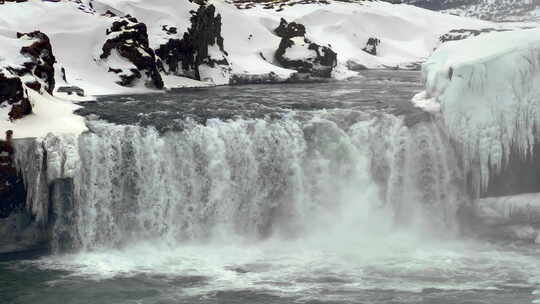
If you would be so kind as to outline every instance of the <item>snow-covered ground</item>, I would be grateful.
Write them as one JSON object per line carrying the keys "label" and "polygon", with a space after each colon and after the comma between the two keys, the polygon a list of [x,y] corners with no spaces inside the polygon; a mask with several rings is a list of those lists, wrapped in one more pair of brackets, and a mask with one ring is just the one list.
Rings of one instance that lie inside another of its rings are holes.
{"label": "snow-covered ground", "polygon": [[540,28],[519,31],[492,33],[465,40],[447,43],[438,49],[423,66],[423,70],[426,82],[426,91],[416,96],[414,100],[419,106],[437,111],[439,107],[444,120],[455,140],[462,144],[466,167],[470,168],[479,166],[479,187],[487,186],[491,169],[499,170],[504,162],[508,159],[510,150],[521,152],[523,157],[532,152],[534,142],[539,140],[537,131],[540,126],[540,82]]}

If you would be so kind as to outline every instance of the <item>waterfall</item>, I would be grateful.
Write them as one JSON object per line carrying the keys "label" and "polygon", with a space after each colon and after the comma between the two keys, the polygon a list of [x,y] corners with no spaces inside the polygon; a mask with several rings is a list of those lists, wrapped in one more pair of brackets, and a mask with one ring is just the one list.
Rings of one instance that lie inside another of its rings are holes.
{"label": "waterfall", "polygon": [[[370,229],[383,223],[431,225],[437,231],[454,231],[456,210],[464,201],[464,178],[446,136],[435,123],[426,121],[407,128],[401,118],[386,114],[366,113],[354,110],[335,110],[310,113],[293,113],[281,119],[239,119],[232,121],[209,120],[206,125],[186,122],[186,130],[162,134],[150,127],[116,125],[99,121],[89,121],[89,131],[79,136],[50,136],[23,145],[17,155],[30,192],[28,204],[33,213],[44,221],[53,222],[53,245],[60,249],[92,249],[106,247],[120,247],[139,240],[160,240],[169,244],[187,241],[209,240],[215,237],[258,239],[273,237],[291,238],[336,229],[353,235],[366,227]],[[372,218],[376,212],[381,222]]]}

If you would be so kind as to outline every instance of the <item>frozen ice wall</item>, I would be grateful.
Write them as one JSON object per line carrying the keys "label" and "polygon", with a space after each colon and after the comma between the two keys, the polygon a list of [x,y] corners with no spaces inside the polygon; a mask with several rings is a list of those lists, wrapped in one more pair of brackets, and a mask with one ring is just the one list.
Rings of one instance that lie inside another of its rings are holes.
{"label": "frozen ice wall", "polygon": [[478,194],[486,189],[492,177],[513,164],[510,158],[533,159],[535,143],[539,142],[540,109],[540,29],[496,33],[445,44],[438,49],[423,67],[426,85],[426,91],[414,98],[418,105],[427,106],[432,110],[440,107],[440,111],[452,137],[462,150],[465,166],[471,171],[473,183]]}

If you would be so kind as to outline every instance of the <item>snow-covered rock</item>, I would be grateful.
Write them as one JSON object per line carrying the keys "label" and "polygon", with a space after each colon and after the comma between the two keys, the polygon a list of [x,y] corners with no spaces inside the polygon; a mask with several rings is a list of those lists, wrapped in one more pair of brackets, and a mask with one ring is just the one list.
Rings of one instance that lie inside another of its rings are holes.
{"label": "snow-covered rock", "polygon": [[151,87],[159,89],[163,88],[163,81],[157,67],[154,51],[150,48],[146,24],[140,22],[134,17],[128,15],[124,17],[117,17],[110,29],[107,29],[107,39],[103,45],[100,58],[105,61],[109,67],[108,71],[119,75],[119,79],[118,84],[124,86],[134,86],[136,82],[145,76],[145,85]]}
{"label": "snow-covered rock", "polygon": [[221,34],[222,23],[220,14],[216,14],[215,6],[211,5],[207,6],[200,6],[197,11],[192,11],[192,15],[190,19],[191,25],[180,39],[176,28],[164,26],[163,29],[170,37],[166,43],[159,46],[156,51],[161,61],[162,68],[166,73],[206,81],[218,85],[229,84],[230,80],[230,72],[231,68],[227,59],[227,53],[224,48],[224,40]]}
{"label": "snow-covered rock", "polygon": [[305,28],[302,24],[298,24],[294,22],[288,23],[285,19],[281,19],[279,27],[275,29],[275,33],[282,39],[275,54],[276,61],[283,67],[295,70],[302,74],[307,74],[314,77],[331,78],[333,69],[337,66],[337,55],[329,46],[322,46],[312,42],[305,36],[306,32]]}
{"label": "snow-covered rock", "polygon": [[4,59],[0,58],[0,116],[8,116],[10,120],[20,119],[32,113],[32,102],[29,97],[28,90],[33,90],[40,93],[42,89],[51,94],[55,86],[54,67],[55,59],[49,39],[44,33],[37,31],[29,33],[17,33],[16,39],[4,38],[0,40],[6,43],[8,52],[15,52],[15,54],[5,53],[6,58],[13,57],[17,60]]}
{"label": "snow-covered rock", "polygon": [[448,127],[451,135],[461,148],[465,165],[473,175],[473,182],[480,193],[488,186],[490,177],[498,173],[507,166],[511,166],[511,157],[527,159],[535,152],[534,147],[540,140],[538,132],[540,125],[540,87],[536,84],[540,83],[540,29],[492,33],[460,41],[444,43],[423,66],[423,70],[426,82],[426,90],[414,99],[416,103],[437,110],[433,105],[439,105],[445,123]]}

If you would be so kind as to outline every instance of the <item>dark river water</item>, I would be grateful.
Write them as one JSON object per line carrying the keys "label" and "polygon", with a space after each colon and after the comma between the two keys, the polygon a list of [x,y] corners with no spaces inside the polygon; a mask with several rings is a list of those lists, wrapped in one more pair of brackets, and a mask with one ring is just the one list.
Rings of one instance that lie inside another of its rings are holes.
{"label": "dark river water", "polygon": [[[446,304],[519,304],[540,303],[540,246],[479,240],[453,232],[449,211],[459,196],[446,177],[456,169],[454,161],[435,166],[446,148],[433,124],[411,131],[407,129],[430,118],[410,105],[409,99],[422,88],[419,72],[391,71],[366,71],[362,78],[341,82],[243,86],[194,89],[151,95],[101,97],[97,102],[85,103],[79,113],[88,117],[91,131],[79,140],[80,173],[75,178],[80,215],[59,228],[76,243],[76,250],[66,253],[24,253],[0,256],[0,304],[122,304],[269,303]],[[381,208],[383,191],[400,204]],[[397,218],[410,225],[397,225],[392,219]],[[386,188],[379,185],[388,179]],[[375,166],[379,175],[371,174]]]}
{"label": "dark river water", "polygon": [[208,119],[218,118],[224,120],[238,118],[279,118],[290,112],[309,112],[327,109],[341,109],[371,111],[382,111],[399,115],[405,114],[412,123],[426,117],[424,113],[412,107],[408,101],[417,93],[422,90],[421,73],[416,71],[392,71],[380,70],[363,72],[363,77],[345,81],[337,81],[322,83],[256,85],[228,86],[205,88],[185,89],[162,94],[131,96],[112,96],[102,97],[97,102],[84,103],[84,108],[77,112],[82,115],[95,115],[110,122],[124,124],[139,124],[145,126],[153,126],[162,131],[184,129],[186,119],[191,119],[195,122],[205,124]]}

